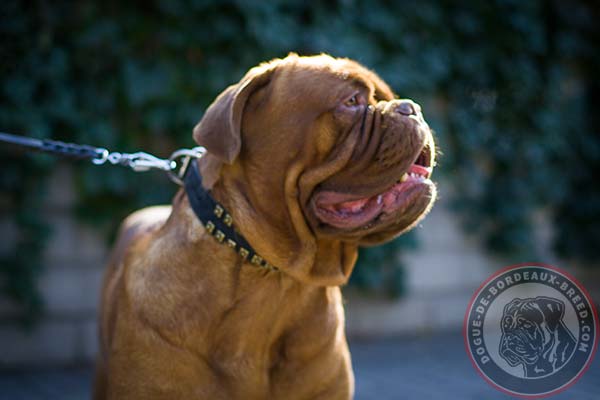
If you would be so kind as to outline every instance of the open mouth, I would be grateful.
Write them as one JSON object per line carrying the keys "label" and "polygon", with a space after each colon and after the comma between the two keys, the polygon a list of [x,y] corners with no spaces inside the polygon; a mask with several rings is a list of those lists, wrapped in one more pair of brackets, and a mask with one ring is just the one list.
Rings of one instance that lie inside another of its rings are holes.
{"label": "open mouth", "polygon": [[344,229],[369,228],[374,220],[386,214],[392,214],[404,211],[411,205],[414,198],[420,194],[422,188],[433,183],[429,180],[433,170],[432,144],[427,143],[423,148],[414,162],[400,177],[392,186],[381,192],[371,196],[359,198],[349,194],[327,191],[318,193],[315,197],[314,202],[316,214],[320,221],[334,227]]}

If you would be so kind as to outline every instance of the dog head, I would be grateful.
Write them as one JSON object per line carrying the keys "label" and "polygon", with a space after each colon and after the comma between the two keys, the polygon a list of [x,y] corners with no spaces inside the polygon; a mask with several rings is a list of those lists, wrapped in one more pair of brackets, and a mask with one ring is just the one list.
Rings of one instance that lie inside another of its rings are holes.
{"label": "dog head", "polygon": [[[511,366],[523,365],[526,369],[530,366],[536,367],[540,371],[551,372],[564,363],[570,354],[560,354],[559,347],[565,349],[565,344],[574,341],[563,321],[565,306],[563,302],[559,300],[542,296],[524,299],[516,298],[505,306],[501,322],[502,335],[500,343],[500,355]],[[550,371],[548,371],[548,365],[552,366]]]}
{"label": "dog head", "polygon": [[432,135],[418,105],[411,101],[397,99],[389,88],[377,75],[353,61],[326,56],[299,57],[293,54],[284,59],[278,59],[251,69],[239,83],[228,88],[216,99],[194,130],[194,139],[209,152],[200,162],[205,183],[231,210],[242,232],[262,255],[275,265],[298,265],[289,272],[299,275],[300,263],[316,274],[315,265],[319,260],[336,261],[336,270],[316,273],[326,281],[334,277],[338,284],[346,280],[356,258],[356,246],[383,243],[413,227],[429,210],[435,200],[435,186],[429,179],[434,164],[435,148]]}

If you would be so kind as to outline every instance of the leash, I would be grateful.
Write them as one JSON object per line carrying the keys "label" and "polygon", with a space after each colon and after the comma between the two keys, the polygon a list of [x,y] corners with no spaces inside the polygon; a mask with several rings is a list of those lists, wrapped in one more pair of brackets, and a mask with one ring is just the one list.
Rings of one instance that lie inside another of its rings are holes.
{"label": "leash", "polygon": [[145,152],[126,153],[112,152],[105,148],[69,143],[47,139],[37,139],[0,132],[0,142],[8,143],[19,148],[51,154],[77,160],[89,160],[95,165],[102,165],[107,164],[126,166],[136,172],[142,172],[154,169],[166,172],[169,178],[178,185],[183,186],[183,178],[191,160],[201,158],[207,151],[202,147],[196,147],[189,149],[181,149],[174,151],[168,159],[162,159]]}
{"label": "leash", "polygon": [[177,149],[168,159],[162,159],[145,152],[126,153],[112,152],[105,148],[69,143],[47,139],[37,139],[0,132],[0,141],[23,149],[42,152],[77,160],[87,160],[96,165],[103,165],[108,164],[125,166],[136,172],[141,172],[156,169],[166,172],[170,179],[177,184],[184,187],[192,209],[209,234],[218,242],[227,246],[237,253],[242,260],[250,262],[251,264],[269,271],[275,271],[279,269],[268,262],[258,254],[241,234],[234,229],[233,218],[222,205],[215,201],[207,190],[202,185],[202,179],[198,169],[198,164],[191,161],[202,157],[206,152],[205,147],[196,147],[189,149]]}

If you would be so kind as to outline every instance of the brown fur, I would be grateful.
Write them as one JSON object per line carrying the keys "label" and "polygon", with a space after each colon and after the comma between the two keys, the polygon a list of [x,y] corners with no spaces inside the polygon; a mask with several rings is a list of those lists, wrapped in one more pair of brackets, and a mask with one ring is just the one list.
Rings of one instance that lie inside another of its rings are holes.
{"label": "brown fur", "polygon": [[[235,226],[267,261],[279,267],[281,271],[265,271],[243,262],[234,252],[208,235],[191,209],[184,191],[177,193],[172,206],[138,211],[125,221],[109,264],[102,297],[101,328],[101,354],[96,372],[95,399],[345,399],[352,397],[354,381],[344,330],[344,316],[339,285],[346,283],[357,257],[357,245],[383,242],[410,228],[429,210],[435,192],[422,193],[401,215],[363,232],[338,232],[319,225],[312,212],[311,196],[323,186],[365,194],[390,185],[402,168],[407,168],[422,148],[426,132],[389,112],[389,106],[394,104],[392,91],[374,74],[352,61],[321,56],[306,58],[292,55],[251,69],[241,82],[227,89],[208,110],[194,131],[194,138],[210,152],[199,162],[205,183],[215,199],[233,214]],[[359,119],[334,111],[337,103],[357,81],[367,86],[373,111],[367,118],[374,140],[388,145],[377,146],[366,144]],[[377,167],[377,148],[387,146],[387,164]],[[362,165],[368,175],[361,178],[352,166]]]}

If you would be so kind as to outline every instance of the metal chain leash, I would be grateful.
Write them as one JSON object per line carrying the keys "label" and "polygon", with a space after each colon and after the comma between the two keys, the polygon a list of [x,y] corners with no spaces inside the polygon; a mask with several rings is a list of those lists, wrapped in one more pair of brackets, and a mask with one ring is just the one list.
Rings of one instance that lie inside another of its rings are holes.
{"label": "metal chain leash", "polygon": [[136,172],[141,172],[156,169],[166,172],[170,179],[179,185],[183,185],[183,176],[191,159],[200,159],[206,152],[205,147],[196,147],[189,149],[181,149],[174,151],[168,159],[162,159],[145,152],[128,153],[112,152],[105,148],[63,142],[46,139],[36,139],[0,132],[0,141],[24,148],[81,160],[89,160],[95,165],[103,165],[107,163],[114,165],[120,165],[130,168]]}

